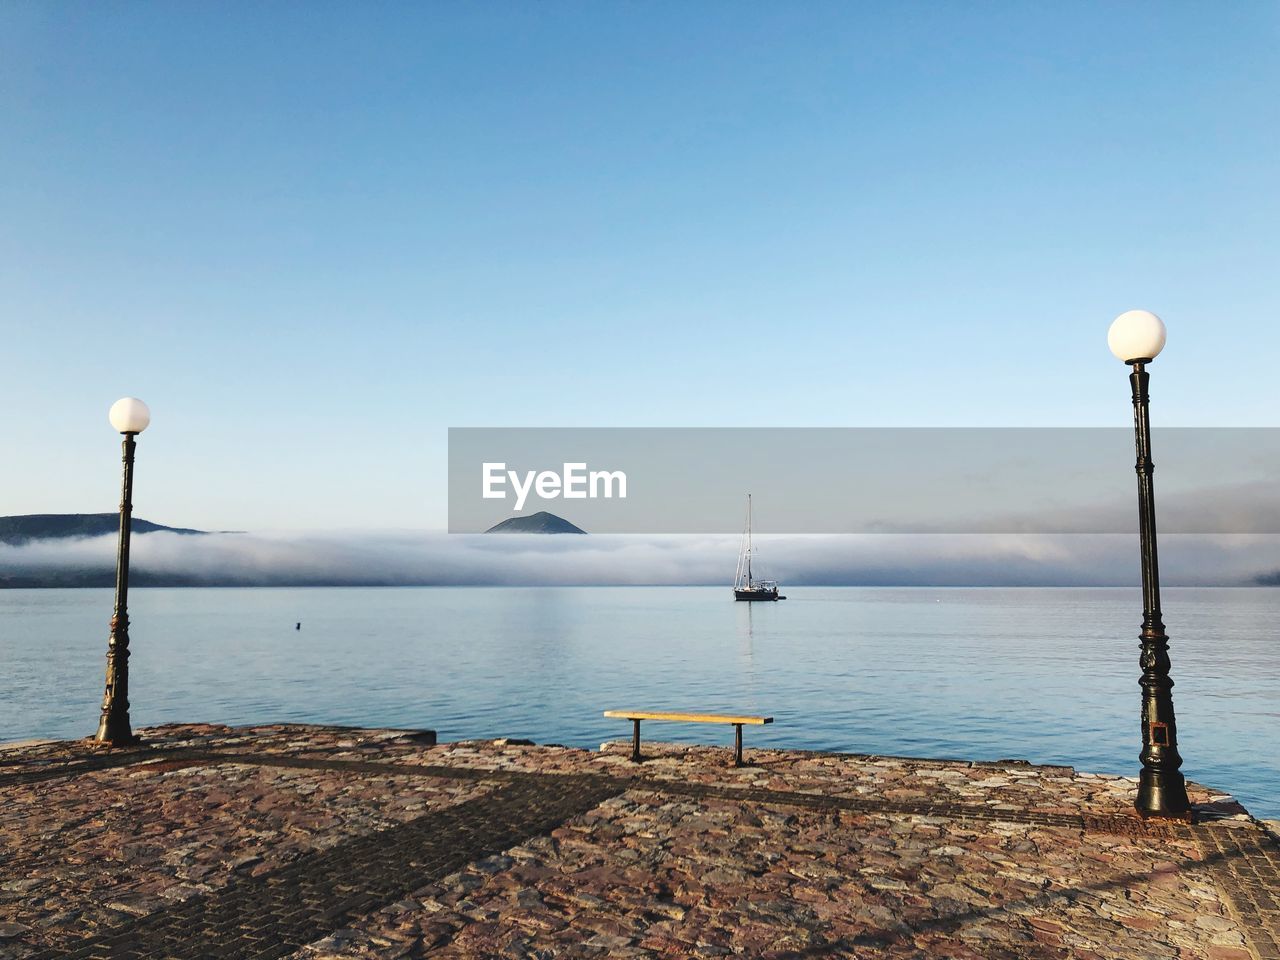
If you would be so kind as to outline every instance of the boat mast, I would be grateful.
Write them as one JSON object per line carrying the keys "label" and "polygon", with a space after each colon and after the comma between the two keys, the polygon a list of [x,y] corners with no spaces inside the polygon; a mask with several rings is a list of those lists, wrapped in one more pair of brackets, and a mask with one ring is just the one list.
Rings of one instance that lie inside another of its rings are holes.
{"label": "boat mast", "polygon": [[751,535],[752,515],[752,499],[751,494],[748,494],[747,529],[747,587],[751,588],[752,584],[751,565],[752,543]]}

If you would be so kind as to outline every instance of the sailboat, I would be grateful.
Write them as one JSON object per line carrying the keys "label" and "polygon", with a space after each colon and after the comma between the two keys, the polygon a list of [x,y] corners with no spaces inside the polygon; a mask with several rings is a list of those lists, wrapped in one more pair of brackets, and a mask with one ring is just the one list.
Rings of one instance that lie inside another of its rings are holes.
{"label": "sailboat", "polygon": [[752,577],[752,559],[754,552],[752,540],[752,499],[749,493],[747,508],[747,523],[740,552],[734,584],[734,596],[736,601],[775,601],[787,598],[780,596],[777,582],[772,580],[757,580]]}

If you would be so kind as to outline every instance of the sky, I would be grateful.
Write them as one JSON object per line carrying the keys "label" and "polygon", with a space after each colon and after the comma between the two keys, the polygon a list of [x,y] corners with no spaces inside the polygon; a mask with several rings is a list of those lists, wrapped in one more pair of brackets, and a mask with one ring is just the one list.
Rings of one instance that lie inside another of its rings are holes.
{"label": "sky", "polygon": [[1126,370],[1105,348],[1109,320],[1135,306],[1157,311],[1169,326],[1169,345],[1151,369],[1155,423],[1184,426],[1275,426],[1280,257],[1280,6],[1272,2],[1200,3],[363,3],[8,2],[0,5],[0,398],[6,444],[0,514],[110,511],[118,504],[118,439],[105,420],[111,401],[130,394],[150,404],[154,423],[139,441],[136,513],[157,522],[219,530],[442,530],[446,524],[447,428],[462,426],[1125,426],[1131,421]]}

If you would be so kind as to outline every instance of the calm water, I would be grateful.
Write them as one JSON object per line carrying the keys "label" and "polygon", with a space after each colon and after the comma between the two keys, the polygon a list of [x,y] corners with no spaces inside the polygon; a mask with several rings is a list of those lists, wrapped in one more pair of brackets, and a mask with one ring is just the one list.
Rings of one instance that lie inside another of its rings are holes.
{"label": "calm water", "polygon": [[[601,718],[603,708],[649,707],[762,712],[775,716],[775,726],[747,732],[747,743],[905,755],[1064,762],[1085,770],[1136,774],[1139,730],[1138,646],[1139,596],[1134,589],[971,589],[789,588],[786,603],[734,604],[725,588],[409,588],[405,589],[148,589],[132,595],[132,715],[136,726],[180,719],[240,723],[284,720],[435,728],[443,739],[508,735],[585,746],[628,735],[628,724]],[[1182,750],[1187,776],[1237,794],[1257,815],[1280,817],[1280,651],[1274,624],[1279,591],[1260,589],[1171,589],[1165,597]],[[80,736],[93,732],[100,702],[110,592],[95,590],[0,591],[0,653],[6,666],[0,692],[0,739]],[[724,730],[663,724],[649,733],[666,739],[729,742]]]}

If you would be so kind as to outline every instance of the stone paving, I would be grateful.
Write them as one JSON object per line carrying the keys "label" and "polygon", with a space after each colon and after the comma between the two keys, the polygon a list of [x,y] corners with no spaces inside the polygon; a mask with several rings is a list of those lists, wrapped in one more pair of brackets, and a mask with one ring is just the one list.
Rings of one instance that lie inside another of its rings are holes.
{"label": "stone paving", "polygon": [[1142,823],[1132,812],[1133,780],[1009,762],[986,764],[748,749],[749,768],[732,769],[725,749],[646,744],[646,763],[629,762],[629,743],[590,751],[498,741],[445,744],[409,732],[294,726],[242,728],[177,724],[146,731],[146,748],[95,753],[82,742],[0,748],[0,958],[292,957],[301,960],[384,957],[707,957],[1204,958],[1208,960],[1280,960],[1280,845],[1229,797],[1192,785],[1195,824]]}
{"label": "stone paving", "polygon": [[161,765],[86,774],[8,799],[0,816],[4,836],[18,833],[23,841],[4,857],[3,874],[17,878],[0,883],[0,923],[18,924],[34,911],[40,918],[28,940],[33,943],[63,945],[88,926],[94,928],[158,910],[168,903],[222,887],[239,879],[261,875],[342,841],[400,823],[491,789],[484,783],[427,778],[373,777],[239,766],[167,770]]}

